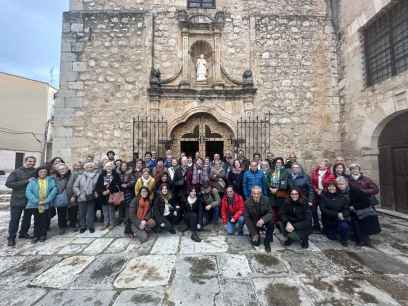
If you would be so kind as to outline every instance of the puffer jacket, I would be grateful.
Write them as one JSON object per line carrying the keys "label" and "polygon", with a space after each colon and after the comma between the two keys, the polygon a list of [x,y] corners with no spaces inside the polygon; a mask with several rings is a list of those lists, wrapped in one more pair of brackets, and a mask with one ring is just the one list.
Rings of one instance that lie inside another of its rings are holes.
{"label": "puffer jacket", "polygon": [[[26,209],[38,208],[39,206],[39,188],[38,179],[37,179],[30,181],[30,182],[27,186],[25,194],[28,202],[27,203]],[[48,209],[55,198],[58,192],[58,191],[54,178],[50,176],[46,176],[47,186],[47,196],[45,202],[45,209]]]}
{"label": "puffer jacket", "polygon": [[302,192],[304,196],[307,200],[309,203],[313,203],[314,198],[314,194],[310,178],[307,174],[305,174],[302,168],[302,172],[298,175],[296,177],[291,174],[288,175],[288,184],[289,190],[293,189],[294,188],[299,188]]}
{"label": "puffer jacket", "polygon": [[350,217],[349,202],[349,198],[340,193],[331,194],[327,192],[322,192],[320,200],[320,208],[322,212],[323,217],[332,220],[338,218],[338,213],[342,213],[344,218],[347,219]]}
{"label": "puffer jacket", "polygon": [[263,173],[259,170],[255,172],[251,171],[252,170],[248,170],[244,173],[243,180],[243,190],[245,199],[248,199],[250,196],[252,187],[257,186],[261,187],[262,189],[262,193],[265,197],[267,195],[266,184],[266,179]]}
{"label": "puffer jacket", "polygon": [[12,189],[12,193],[10,202],[10,206],[19,207],[25,207],[27,203],[27,200],[25,195],[27,186],[29,182],[29,179],[34,177],[36,171],[33,167],[32,169],[21,167],[12,172],[8,177],[5,184],[8,188]]}

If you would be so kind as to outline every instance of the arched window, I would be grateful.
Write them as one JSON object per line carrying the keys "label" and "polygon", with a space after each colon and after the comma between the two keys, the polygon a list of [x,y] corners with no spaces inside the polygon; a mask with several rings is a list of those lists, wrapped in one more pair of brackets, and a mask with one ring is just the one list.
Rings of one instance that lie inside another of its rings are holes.
{"label": "arched window", "polygon": [[188,8],[215,8],[215,0],[188,0]]}

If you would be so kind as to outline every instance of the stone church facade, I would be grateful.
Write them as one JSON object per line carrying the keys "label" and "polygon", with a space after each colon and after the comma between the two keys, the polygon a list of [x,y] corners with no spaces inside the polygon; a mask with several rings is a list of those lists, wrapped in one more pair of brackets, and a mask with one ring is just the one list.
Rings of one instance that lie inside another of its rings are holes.
{"label": "stone church facade", "polygon": [[[396,1],[364,1],[298,0],[203,0],[71,0],[70,12],[64,13],[63,22],[60,89],[55,111],[54,153],[70,161],[82,159],[88,154],[104,154],[109,148],[117,151],[122,159],[130,159],[137,153],[142,154],[153,147],[159,151],[170,148],[176,153],[193,149],[204,155],[219,151],[243,149],[248,156],[255,151],[285,156],[291,151],[295,152],[308,169],[319,158],[333,158],[337,155],[344,155],[347,161],[360,161],[364,171],[378,180],[380,175],[378,164],[380,153],[378,142],[383,129],[396,115],[407,109],[407,72],[372,86],[367,85],[367,72],[365,67],[363,31],[373,18],[385,11]],[[202,54],[206,62],[207,73],[205,81],[197,81],[197,61]]]}

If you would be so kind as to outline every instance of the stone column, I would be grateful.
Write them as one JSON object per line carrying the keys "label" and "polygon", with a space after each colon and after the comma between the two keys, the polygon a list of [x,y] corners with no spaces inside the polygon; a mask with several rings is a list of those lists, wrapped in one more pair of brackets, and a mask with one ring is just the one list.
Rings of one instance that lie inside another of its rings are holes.
{"label": "stone column", "polygon": [[222,84],[221,69],[221,33],[217,32],[214,36],[214,78],[215,84]]}
{"label": "stone column", "polygon": [[182,32],[182,52],[183,58],[182,83],[188,85],[186,84],[190,85],[190,77],[189,72],[190,74],[189,65],[189,37],[187,29],[183,29]]}

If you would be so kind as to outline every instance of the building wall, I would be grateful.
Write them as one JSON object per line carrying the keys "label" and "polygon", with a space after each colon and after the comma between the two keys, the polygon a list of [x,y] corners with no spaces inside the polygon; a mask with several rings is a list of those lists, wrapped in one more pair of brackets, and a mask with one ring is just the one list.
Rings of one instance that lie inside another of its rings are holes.
{"label": "building wall", "polygon": [[407,94],[408,84],[408,73],[406,72],[373,86],[367,87],[365,79],[365,66],[363,43],[361,29],[379,12],[392,1],[384,0],[370,1],[360,0],[358,1],[342,1],[341,10],[341,33],[343,38],[342,53],[344,65],[344,75],[341,82],[342,102],[344,103],[343,149],[346,159],[361,162],[364,171],[378,181],[378,138],[386,124],[399,113],[408,110],[408,98]]}
{"label": "building wall", "polygon": [[[152,41],[152,15],[156,15],[154,64],[159,64],[163,79],[173,76],[181,66],[181,36],[176,17],[177,9],[186,9],[187,0],[153,1],[102,0],[86,1],[72,0],[70,12],[64,14],[61,68],[61,90],[57,101],[54,144],[56,155],[61,155],[68,160],[83,158],[88,153],[101,153],[110,148],[123,153],[121,158],[129,158],[131,154],[131,118],[148,110],[150,106],[147,92],[152,61],[151,55]],[[222,35],[222,65],[232,78],[240,80],[244,71],[250,67],[253,71],[257,93],[255,97],[254,113],[263,114],[268,111],[272,112],[273,151],[278,155],[287,153],[291,150],[298,152],[301,160],[309,163],[319,157],[333,157],[340,149],[340,108],[337,83],[337,71],[336,36],[333,29],[329,8],[324,0],[284,0],[264,1],[225,0],[217,2],[217,10],[195,10],[213,16],[218,9],[226,13],[226,21]],[[227,110],[225,115],[233,123],[242,115],[226,104],[220,104],[219,108]],[[187,102],[176,110],[178,115],[192,106]],[[169,107],[163,113],[172,113]]]}
{"label": "building wall", "polygon": [[25,158],[26,157],[28,156],[32,156],[36,157],[37,161],[37,165],[39,165],[39,162],[41,157],[41,153],[39,152],[16,151],[9,150],[0,150],[0,170],[4,171],[8,173],[15,169],[16,155],[16,153],[24,153]]}
{"label": "building wall", "polygon": [[[3,129],[8,129],[11,133],[0,132],[0,149],[22,152],[41,152],[41,143],[43,136],[45,125],[48,118],[48,112],[49,102],[56,90],[45,83],[24,78],[4,73],[0,73],[0,98],[2,110],[0,127]],[[19,132],[28,132],[23,134]]]}

